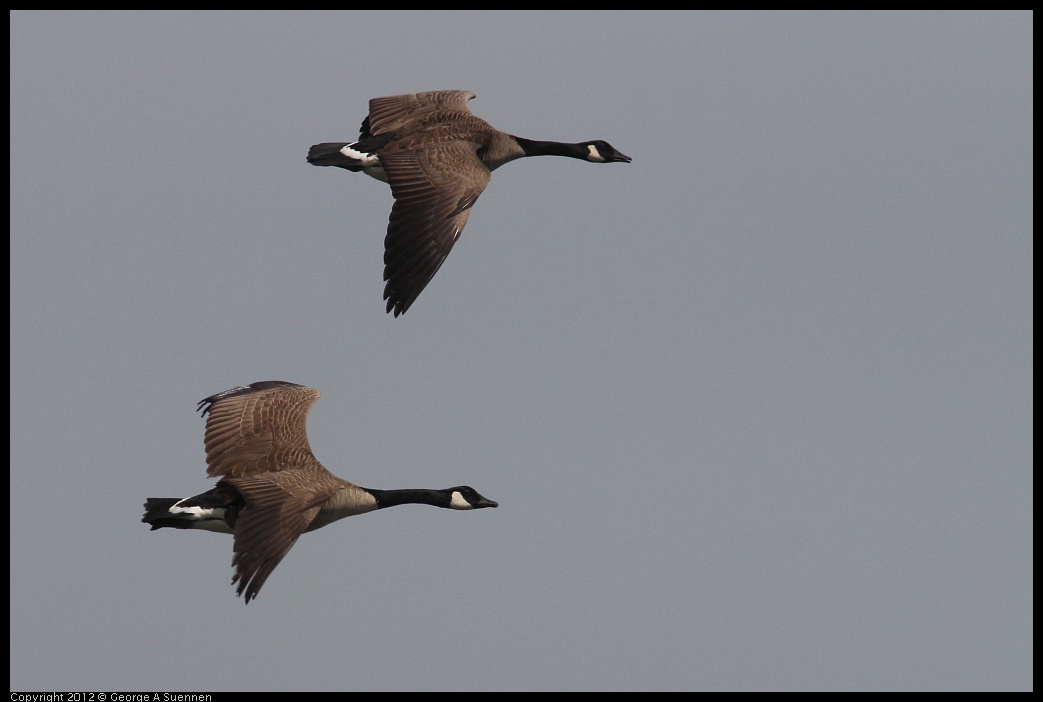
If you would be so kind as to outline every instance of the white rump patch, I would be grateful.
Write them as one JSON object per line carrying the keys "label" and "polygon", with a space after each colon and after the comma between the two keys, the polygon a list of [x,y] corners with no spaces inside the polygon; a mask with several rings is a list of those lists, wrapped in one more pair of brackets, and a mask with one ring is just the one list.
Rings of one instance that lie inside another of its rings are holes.
{"label": "white rump patch", "polygon": [[379,160],[376,155],[359,151],[353,148],[355,144],[350,144],[343,147],[340,152],[347,157],[360,162],[359,165],[366,167],[379,166]]}
{"label": "white rump patch", "polygon": [[168,513],[190,522],[195,522],[192,527],[222,533],[233,533],[225,521],[225,509],[202,508],[198,506],[181,507],[179,502],[169,508]]}

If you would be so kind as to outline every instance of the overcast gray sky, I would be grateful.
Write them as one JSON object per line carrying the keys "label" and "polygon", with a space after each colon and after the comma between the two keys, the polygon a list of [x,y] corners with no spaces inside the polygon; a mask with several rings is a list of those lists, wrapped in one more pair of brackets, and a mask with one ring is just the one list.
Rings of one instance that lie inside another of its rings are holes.
{"label": "overcast gray sky", "polygon": [[[1027,690],[1032,688],[1032,45],[1031,13],[12,13],[11,22],[11,687],[15,690],[844,690],[892,689]],[[270,378],[306,384],[322,392],[308,423],[312,447],[331,472],[370,488],[473,486],[501,507],[470,513],[407,506],[343,521],[301,538],[249,607],[233,595],[230,537],[203,532],[151,531],[139,521],[146,496],[184,497],[208,489],[197,400],[233,386]],[[384,314],[381,249],[392,198],[384,183],[304,162],[311,143],[355,138],[370,97],[447,88],[476,91],[471,111],[516,136],[567,141],[603,138],[635,160],[602,167],[562,158],[527,159],[498,169],[441,271],[403,318]]]}

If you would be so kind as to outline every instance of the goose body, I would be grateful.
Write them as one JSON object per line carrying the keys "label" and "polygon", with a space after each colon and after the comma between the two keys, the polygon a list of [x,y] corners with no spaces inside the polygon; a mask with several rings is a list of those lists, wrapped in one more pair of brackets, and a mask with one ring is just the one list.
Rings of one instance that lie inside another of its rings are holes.
{"label": "goose body", "polygon": [[142,520],[154,530],[161,528],[197,529],[233,534],[233,583],[248,604],[302,533],[312,531],[343,518],[402,504],[425,504],[452,509],[465,510],[499,506],[466,485],[438,490],[424,489],[380,490],[363,488],[329,473],[312,454],[306,435],[306,416],[319,394],[315,389],[283,381],[264,381],[234,388],[201,400],[198,408],[206,417],[205,444],[209,476],[221,478],[213,489],[189,498],[148,498]]}
{"label": "goose body", "polygon": [[595,163],[628,162],[633,160],[602,140],[574,143],[528,140],[500,131],[470,112],[466,103],[476,95],[467,91],[448,90],[376,98],[369,101],[369,112],[362,123],[359,140],[352,142],[331,142],[312,145],[307,160],[314,165],[338,167],[367,174],[390,184],[394,200],[385,241],[384,270],[386,309],[397,317],[409,308],[439,269],[464,228],[472,206],[488,184],[493,170],[514,159],[542,155],[566,156]]}

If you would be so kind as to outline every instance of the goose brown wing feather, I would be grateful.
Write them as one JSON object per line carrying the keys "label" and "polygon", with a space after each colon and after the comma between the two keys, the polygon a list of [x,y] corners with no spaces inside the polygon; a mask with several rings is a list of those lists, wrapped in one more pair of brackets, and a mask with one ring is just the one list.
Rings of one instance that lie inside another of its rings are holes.
{"label": "goose brown wing feather", "polygon": [[311,451],[306,432],[307,415],[319,394],[316,390],[295,384],[278,381],[268,381],[224,392],[206,399],[199,405],[207,416],[204,440],[209,476],[239,477],[290,470],[317,462]]}
{"label": "goose brown wing feather", "polygon": [[461,113],[471,115],[466,103],[476,95],[470,91],[447,90],[373,98],[369,102],[369,131],[373,136],[388,132],[408,130],[419,125],[443,121],[452,118],[451,113]]}
{"label": "goose brown wing feather", "polygon": [[235,525],[232,565],[236,570],[232,583],[238,583],[237,594],[245,594],[247,603],[255,597],[266,580],[318,514],[321,505],[337,487],[337,480],[320,466],[312,468],[243,478],[228,478],[223,481],[238,490],[246,502]]}
{"label": "goose brown wing feather", "polygon": [[468,141],[441,142],[421,149],[382,154],[380,160],[395,198],[385,239],[384,278],[387,283],[384,296],[388,303],[388,311],[394,310],[396,316],[406,311],[439,269],[466,224],[471,208],[490,180],[491,173],[476,155],[481,144]]}

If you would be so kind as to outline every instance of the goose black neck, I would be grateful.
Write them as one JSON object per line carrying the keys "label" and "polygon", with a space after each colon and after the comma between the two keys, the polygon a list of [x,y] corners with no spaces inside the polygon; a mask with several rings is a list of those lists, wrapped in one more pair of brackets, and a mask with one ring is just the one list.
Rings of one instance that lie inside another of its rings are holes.
{"label": "goose black neck", "polygon": [[516,141],[523,151],[526,157],[544,155],[564,156],[581,159],[586,159],[588,152],[587,146],[583,144],[566,143],[551,141],[542,141],[530,140],[518,137],[514,137]]}
{"label": "goose black neck", "polygon": [[449,507],[451,497],[442,491],[427,489],[405,489],[387,490],[369,489],[367,490],[375,499],[379,509],[405,504],[425,504],[442,507]]}

